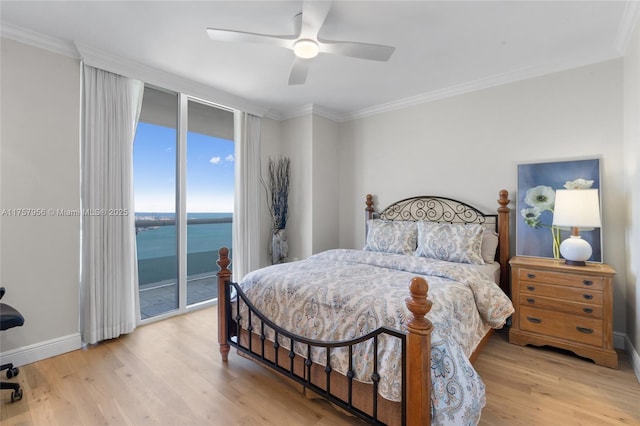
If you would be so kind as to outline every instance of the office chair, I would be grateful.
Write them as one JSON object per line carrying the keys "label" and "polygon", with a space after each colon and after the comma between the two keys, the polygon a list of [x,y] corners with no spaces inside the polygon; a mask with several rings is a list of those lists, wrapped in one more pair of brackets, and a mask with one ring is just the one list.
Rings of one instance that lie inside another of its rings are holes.
{"label": "office chair", "polygon": [[[10,306],[0,302],[0,330],[6,330],[15,327],[22,326],[24,323],[24,317],[17,310]],[[22,399],[23,394],[19,384],[18,383],[4,382],[0,382],[0,389],[12,389],[11,402],[14,402]],[[19,374],[19,369],[11,363],[0,365],[0,371],[7,370],[6,375],[9,379]],[[0,286],[0,299],[5,295],[5,288]]]}

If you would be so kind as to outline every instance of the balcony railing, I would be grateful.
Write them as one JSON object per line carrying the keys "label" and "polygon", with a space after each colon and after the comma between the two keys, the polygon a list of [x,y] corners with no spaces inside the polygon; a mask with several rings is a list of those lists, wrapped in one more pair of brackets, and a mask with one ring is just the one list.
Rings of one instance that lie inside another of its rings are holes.
{"label": "balcony railing", "polygon": [[[140,228],[144,228],[162,226],[168,226],[175,225],[175,219],[169,218],[164,219],[136,219],[135,223],[136,229]],[[187,225],[209,224],[222,223],[232,223],[232,217],[224,217],[220,218],[191,218],[187,219]]]}
{"label": "balcony railing", "polygon": [[[178,291],[177,278],[177,256],[171,256],[157,257],[138,260],[139,280],[139,294],[141,318],[145,319],[177,309]],[[191,305],[216,298],[217,294],[216,266],[217,250],[221,245],[230,246],[230,242],[228,237],[223,241],[211,242],[211,250],[187,253],[187,270],[190,274],[187,278],[187,305]],[[136,232],[152,232],[152,230],[144,230],[144,228],[154,228],[175,225],[175,219],[139,219],[135,220]],[[187,220],[187,225],[191,226],[232,223],[232,217],[223,217],[221,218],[191,218]]]}

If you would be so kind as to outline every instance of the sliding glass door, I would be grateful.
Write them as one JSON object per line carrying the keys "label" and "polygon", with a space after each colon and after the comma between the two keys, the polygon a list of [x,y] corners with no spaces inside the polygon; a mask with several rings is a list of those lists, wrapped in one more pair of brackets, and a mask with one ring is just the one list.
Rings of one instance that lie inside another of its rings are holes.
{"label": "sliding glass door", "polygon": [[234,173],[233,112],[178,94],[146,86],[143,101],[143,105],[134,145],[134,184],[139,285],[140,319],[144,321],[183,312],[196,306],[207,305],[217,297],[215,274],[216,269],[217,248],[222,245],[231,247],[231,229],[233,213],[233,181]]}
{"label": "sliding glass door", "polygon": [[177,123],[178,95],[146,87],[143,98],[143,107],[134,142],[134,190],[140,310],[141,320],[173,311],[178,310],[178,256],[176,218]]}
{"label": "sliding glass door", "polygon": [[188,127],[186,153],[186,168],[187,270],[187,304],[190,305],[210,300],[217,297],[216,267],[217,251],[220,246],[231,247],[233,210],[234,168],[233,113],[192,100],[188,100]]}

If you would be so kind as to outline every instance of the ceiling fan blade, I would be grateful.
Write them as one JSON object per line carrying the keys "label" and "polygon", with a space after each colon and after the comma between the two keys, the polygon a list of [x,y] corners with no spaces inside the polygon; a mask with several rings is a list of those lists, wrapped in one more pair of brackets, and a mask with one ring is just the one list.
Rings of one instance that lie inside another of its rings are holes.
{"label": "ceiling fan blade", "polygon": [[268,44],[287,48],[291,49],[297,37],[294,35],[272,35],[230,30],[223,29],[207,28],[208,35],[212,40],[230,42],[239,42],[259,44]]}
{"label": "ceiling fan blade", "polygon": [[343,42],[322,40],[318,40],[319,44],[320,52],[340,55],[363,59],[381,61],[388,61],[395,50],[395,47],[375,44],[352,42]]}
{"label": "ceiling fan blade", "polygon": [[305,83],[308,71],[309,65],[310,60],[296,57],[293,63],[290,73],[288,83],[290,85],[300,85]]}
{"label": "ceiling fan blade", "polygon": [[302,18],[302,22],[300,38],[313,40],[317,39],[318,34],[325,21],[331,7],[333,1],[303,1]]}

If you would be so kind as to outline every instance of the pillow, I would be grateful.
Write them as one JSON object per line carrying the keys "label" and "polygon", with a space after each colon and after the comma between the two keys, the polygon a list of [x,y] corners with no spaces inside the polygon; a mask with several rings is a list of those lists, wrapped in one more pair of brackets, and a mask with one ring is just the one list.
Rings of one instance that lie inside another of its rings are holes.
{"label": "pillow", "polygon": [[484,264],[481,252],[482,239],[484,227],[478,224],[462,224],[434,223],[422,221],[418,223],[418,247],[414,255],[448,261],[461,263],[480,264]]}
{"label": "pillow", "polygon": [[381,252],[407,254],[414,252],[416,248],[417,232],[417,224],[413,221],[389,221],[377,219],[368,220],[366,244],[364,250]]}
{"label": "pillow", "polygon": [[494,231],[487,228],[484,228],[482,239],[481,250],[481,254],[483,259],[485,263],[489,264],[493,264],[495,261],[495,257],[498,245],[498,234]]}

